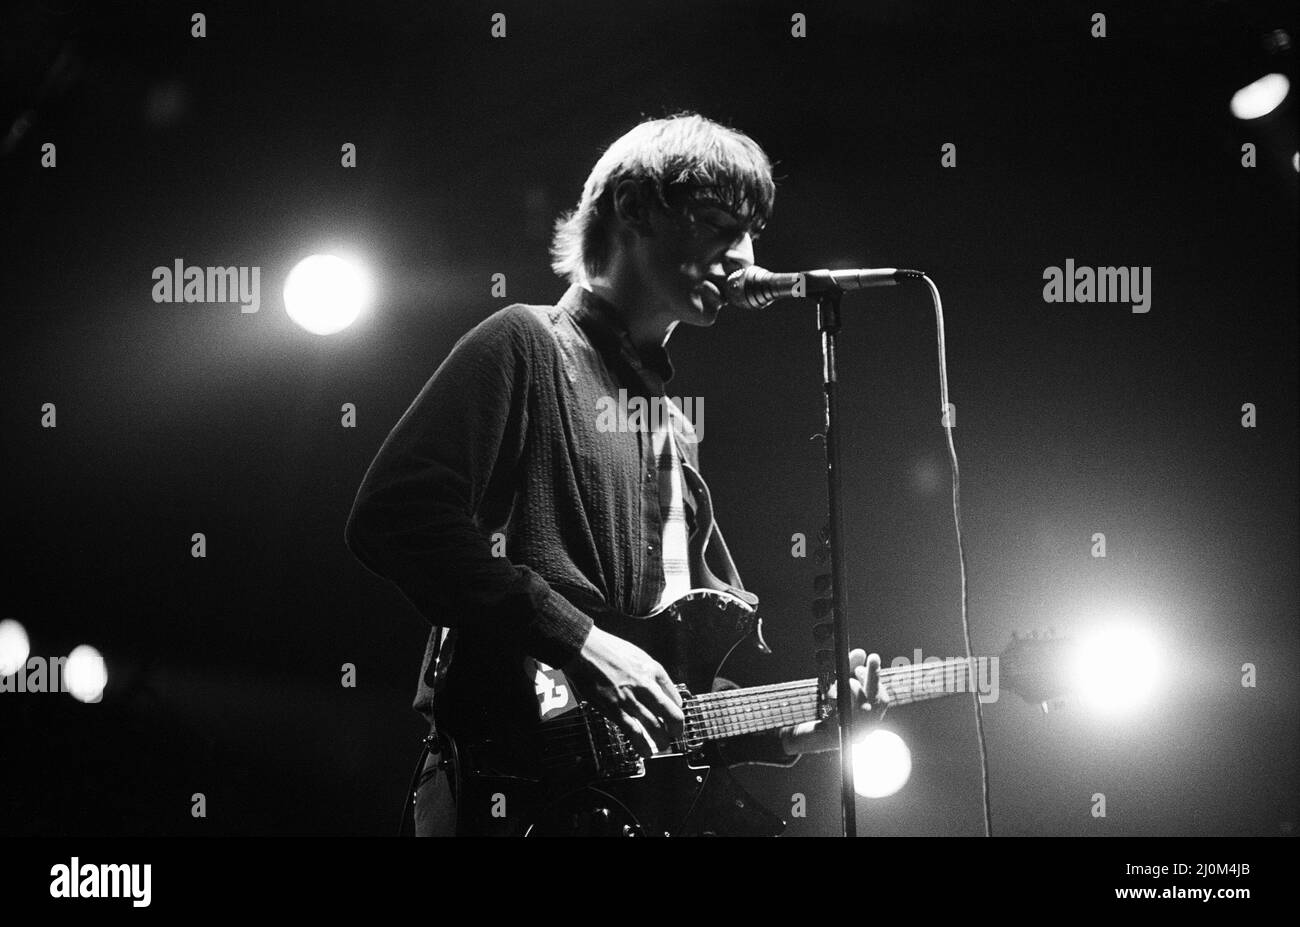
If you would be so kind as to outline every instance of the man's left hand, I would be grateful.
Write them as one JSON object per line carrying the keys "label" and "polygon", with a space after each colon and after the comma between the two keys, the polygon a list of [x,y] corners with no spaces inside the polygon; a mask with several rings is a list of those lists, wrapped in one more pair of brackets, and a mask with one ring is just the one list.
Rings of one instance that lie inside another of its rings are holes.
{"label": "man's left hand", "polygon": [[[863,714],[873,714],[877,720],[882,717],[891,700],[887,686],[880,683],[880,656],[874,653],[868,655],[863,649],[853,649],[849,655],[849,663],[853,678],[851,684],[855,703]],[[837,749],[839,745],[838,725],[834,718],[821,721],[811,721],[784,728],[780,732],[782,745],[788,755],[821,752]],[[836,687],[833,683],[828,696],[833,703],[836,697]]]}

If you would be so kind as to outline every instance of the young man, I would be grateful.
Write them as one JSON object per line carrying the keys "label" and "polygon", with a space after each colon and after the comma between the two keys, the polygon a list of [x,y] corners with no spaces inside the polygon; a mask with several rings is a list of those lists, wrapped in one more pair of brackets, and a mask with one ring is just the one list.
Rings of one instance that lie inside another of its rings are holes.
{"label": "young man", "polygon": [[[415,705],[431,722],[458,735],[488,729],[518,701],[519,657],[558,669],[647,756],[682,736],[684,719],[677,683],[653,655],[602,627],[584,601],[633,616],[648,615],[691,588],[718,588],[752,605],[715,522],[700,473],[695,431],[675,405],[662,420],[629,429],[603,427],[600,413],[618,394],[662,398],[673,371],[665,346],[677,324],[712,326],[723,306],[727,275],[754,262],[753,241],[770,217],[775,193],[769,160],[753,140],[696,114],[642,122],[609,147],[591,172],[576,210],[556,223],[552,266],[572,284],[555,306],[510,305],[487,318],[461,339],[392,430],[364,478],[347,524],[346,543],[369,569],[393,581],[433,624]],[[805,724],[728,740],[725,761],[792,762],[791,756],[837,746],[833,724]],[[417,834],[444,830],[449,796],[439,780],[434,756],[417,796]],[[856,650],[852,658],[865,711],[876,698],[879,660]],[[704,537],[702,562],[692,563],[686,549]]]}

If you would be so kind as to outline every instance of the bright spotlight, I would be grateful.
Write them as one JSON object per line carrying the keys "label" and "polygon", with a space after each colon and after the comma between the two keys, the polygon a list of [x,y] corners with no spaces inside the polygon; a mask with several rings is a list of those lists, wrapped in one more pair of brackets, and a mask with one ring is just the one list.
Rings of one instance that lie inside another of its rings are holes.
{"label": "bright spotlight", "polygon": [[912,766],[910,752],[903,740],[894,732],[880,728],[876,728],[858,739],[853,748],[854,782],[855,790],[859,795],[869,798],[882,798],[893,794],[903,787],[910,777]]}
{"label": "bright spotlight", "polygon": [[0,620],[0,677],[12,675],[27,663],[30,652],[29,639],[22,625],[14,619]]}
{"label": "bright spotlight", "polygon": [[1231,111],[1238,119],[1247,120],[1263,117],[1277,108],[1286,97],[1289,90],[1289,82],[1286,76],[1280,73],[1271,73],[1238,90],[1233,96],[1230,105]]}
{"label": "bright spotlight", "polygon": [[298,325],[310,332],[321,335],[333,334],[352,324],[369,303],[372,293],[370,276],[358,263],[332,255],[313,255],[299,262],[289,274],[284,287],[284,300],[287,313]]}
{"label": "bright spotlight", "polygon": [[1143,628],[1129,624],[1116,624],[1096,630],[1082,638],[1074,655],[1070,672],[1072,687],[1081,701],[1093,709],[1106,714],[1120,714],[1145,707],[1156,691],[1162,677],[1164,660],[1155,637]]}
{"label": "bright spotlight", "polygon": [[92,703],[100,701],[107,681],[107,671],[102,655],[94,647],[87,645],[78,645],[67,658],[63,673],[65,685],[72,696],[82,702]]}

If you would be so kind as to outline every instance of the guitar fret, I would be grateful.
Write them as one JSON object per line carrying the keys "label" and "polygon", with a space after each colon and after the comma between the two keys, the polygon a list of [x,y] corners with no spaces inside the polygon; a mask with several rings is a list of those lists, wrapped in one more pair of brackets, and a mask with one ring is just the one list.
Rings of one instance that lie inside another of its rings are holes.
{"label": "guitar fret", "polygon": [[818,719],[819,700],[816,679],[790,683],[783,683],[743,690],[730,690],[712,693],[693,700],[688,711],[688,733],[692,738],[718,740]]}
{"label": "guitar fret", "polygon": [[905,705],[956,693],[973,691],[976,682],[974,661],[964,658],[954,658],[938,663],[913,665],[882,670],[882,682],[887,682],[893,705]]}

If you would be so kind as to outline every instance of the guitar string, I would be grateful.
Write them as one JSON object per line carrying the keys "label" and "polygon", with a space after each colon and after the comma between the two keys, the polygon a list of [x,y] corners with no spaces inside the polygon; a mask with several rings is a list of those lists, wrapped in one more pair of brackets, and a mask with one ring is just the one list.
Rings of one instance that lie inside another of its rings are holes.
{"label": "guitar string", "polygon": [[[817,704],[794,704],[783,706],[773,706],[744,715],[735,715],[725,718],[694,719],[685,726],[685,739],[692,740],[701,737],[713,737],[760,731],[766,729],[775,722],[798,723],[809,720],[817,720],[816,713]],[[577,720],[564,727],[546,731],[552,741],[565,736],[574,737],[585,737],[588,722]]]}
{"label": "guitar string", "polygon": [[[688,717],[684,736],[670,743],[671,748],[687,748],[689,740],[720,739],[768,729],[782,723],[796,723],[817,718],[806,714],[810,707],[815,712],[820,701],[819,692],[800,692],[817,684],[818,680],[803,680],[693,696],[684,708],[695,717]],[[912,693],[912,685],[916,683],[928,688],[933,684],[922,677],[936,674],[955,683],[959,672],[964,675],[975,667],[972,659],[954,658],[940,663],[881,668],[881,680],[893,683],[890,694],[896,696],[894,701],[906,704],[920,699]],[[575,755],[556,750],[557,740],[562,747],[564,739],[581,741],[585,748],[576,756],[589,755],[591,746],[589,718],[584,717],[562,722],[553,722],[549,729],[546,760],[555,762]],[[613,742],[605,745],[628,759],[635,754],[623,733],[614,726],[604,732]],[[783,690],[798,693],[779,702],[771,701]],[[907,683],[907,692],[893,692],[893,686]],[[810,697],[815,700],[813,706],[803,705]],[[699,716],[704,709],[709,709],[707,718]],[[942,694],[946,687],[928,694]]]}
{"label": "guitar string", "polygon": [[[715,715],[719,714],[742,715],[747,713],[751,717],[757,712],[778,712],[790,699],[774,704],[770,703],[774,693],[783,689],[793,691],[801,690],[816,684],[816,680],[810,680],[762,687],[766,692],[746,691],[711,693],[695,697],[684,706],[688,714],[687,725],[696,727],[725,726]],[[897,700],[905,703],[918,700],[912,686],[918,683],[925,688],[931,688],[934,683],[924,678],[928,674],[940,674],[946,683],[951,681],[955,684],[958,674],[955,670],[970,670],[970,665],[963,660],[957,660],[942,666],[937,664],[926,666],[891,668],[881,671],[883,679],[898,685]],[[704,708],[715,716],[703,718],[697,717]],[[566,722],[553,722],[552,730],[562,729]],[[586,722],[576,718],[572,723],[584,727]],[[810,695],[802,693],[795,698],[806,699]],[[906,683],[906,690],[898,683]]]}
{"label": "guitar string", "polygon": [[[683,706],[688,722],[708,720],[701,715],[720,716],[731,714],[742,714],[747,712],[778,709],[783,705],[804,702],[810,700],[818,701],[820,697],[816,692],[808,692],[783,696],[779,699],[768,697],[763,699],[749,698],[737,701],[729,705],[718,705],[702,704],[693,700]],[[557,729],[562,728],[567,720],[558,719],[549,723]],[[581,724],[580,720],[575,720],[566,723]]]}
{"label": "guitar string", "polygon": [[[691,728],[683,738],[673,740],[669,746],[686,749],[689,741],[705,739],[720,739],[773,728],[785,724],[795,724],[807,720],[815,720],[815,705],[807,706],[790,705],[772,707],[759,715]],[[566,757],[565,748],[581,742],[583,748],[577,755],[589,755],[591,744],[587,730],[576,730],[566,735],[557,735],[552,732],[547,746],[550,757]],[[631,752],[631,746],[618,728],[609,728],[605,732],[612,742],[600,745],[626,754]],[[581,726],[585,729],[587,724],[581,721]]]}
{"label": "guitar string", "polygon": [[[774,704],[770,703],[773,696],[779,690],[799,691],[817,683],[816,679],[789,683],[782,683],[735,692],[731,691],[704,694],[693,697],[684,707],[688,714],[687,727],[692,730],[718,728],[724,731],[730,729],[725,721],[716,715],[746,715],[743,721],[747,722],[758,713],[780,713],[790,699]],[[922,688],[933,690],[935,674],[943,679],[944,685],[940,689],[922,694],[941,694],[950,689],[949,681],[957,691],[965,691],[955,685],[959,675],[965,676],[972,667],[963,657],[941,664],[922,665],[884,669],[881,673],[882,681],[890,682],[894,700],[905,704],[922,699],[913,689],[918,683]],[[581,718],[570,721],[552,722],[551,731],[562,730],[568,723],[583,728],[587,722]],[[713,717],[699,717],[699,712],[708,708]],[[810,695],[803,693],[794,698],[805,699]]]}
{"label": "guitar string", "polygon": [[[761,704],[768,707],[773,697],[783,690],[793,693],[795,698],[806,698],[815,695],[802,691],[817,685],[816,679],[774,684],[735,691],[714,692],[691,696],[683,709],[687,712],[699,712],[706,709],[713,712],[732,713],[753,710],[750,706]],[[917,699],[913,690],[916,685],[928,689],[933,687],[932,679],[937,675],[946,683],[968,675],[973,665],[963,657],[940,664],[885,668],[881,670],[881,680],[891,684],[891,694],[913,701]],[[555,721],[553,729],[563,727],[564,721]],[[570,723],[581,725],[584,721],[576,720]]]}
{"label": "guitar string", "polygon": [[[735,717],[698,722],[688,725],[684,739],[689,740],[733,735],[763,730],[780,723],[798,723],[808,720],[816,720],[815,705],[774,706],[759,713],[754,713],[744,717]],[[586,740],[587,726],[585,722],[577,722],[566,730],[547,732],[549,741],[555,742],[565,737]]]}

